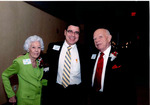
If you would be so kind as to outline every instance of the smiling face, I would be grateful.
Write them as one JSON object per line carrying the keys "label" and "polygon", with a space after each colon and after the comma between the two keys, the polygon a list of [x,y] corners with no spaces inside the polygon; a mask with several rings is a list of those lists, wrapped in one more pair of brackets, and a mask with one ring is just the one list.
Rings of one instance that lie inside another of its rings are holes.
{"label": "smiling face", "polygon": [[110,42],[112,37],[106,29],[97,29],[94,33],[93,37],[95,46],[99,51],[103,52],[110,46]]}
{"label": "smiling face", "polygon": [[68,29],[64,31],[64,34],[66,38],[66,43],[67,41],[68,45],[72,45],[76,43],[79,39],[79,34],[80,30],[78,26],[71,25],[67,27],[69,28]]}
{"label": "smiling face", "polygon": [[34,41],[36,42],[31,42],[31,44],[29,48],[29,55],[31,59],[37,59],[39,57],[41,50],[41,46],[39,41]]}

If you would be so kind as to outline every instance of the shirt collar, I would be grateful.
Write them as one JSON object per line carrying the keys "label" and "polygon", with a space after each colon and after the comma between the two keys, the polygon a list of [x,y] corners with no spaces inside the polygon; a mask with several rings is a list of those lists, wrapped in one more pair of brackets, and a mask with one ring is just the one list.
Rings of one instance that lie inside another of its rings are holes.
{"label": "shirt collar", "polygon": [[[103,52],[104,54],[104,56],[109,56],[110,50],[111,50],[111,46],[110,46]],[[100,51],[99,53],[101,53]]]}
{"label": "shirt collar", "polygon": [[[66,39],[64,42],[64,46],[67,48],[69,46],[67,42],[66,43]],[[76,45],[77,44],[75,44],[71,45],[72,48],[70,49],[74,49]]]}

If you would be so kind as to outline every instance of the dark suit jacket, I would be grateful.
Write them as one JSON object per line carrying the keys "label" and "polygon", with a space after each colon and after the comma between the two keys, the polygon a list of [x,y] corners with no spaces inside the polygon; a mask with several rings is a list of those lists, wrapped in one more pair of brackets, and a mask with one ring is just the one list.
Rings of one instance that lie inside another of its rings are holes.
{"label": "dark suit jacket", "polygon": [[[44,101],[45,102],[47,103],[45,105],[50,102],[55,103],[55,99],[57,102],[57,95],[62,94],[61,91],[62,93],[61,89],[60,89],[58,84],[56,83],[58,70],[58,66],[60,53],[64,42],[57,42],[55,43],[50,43],[48,47],[47,54],[46,53],[47,60],[45,61],[48,61],[50,69],[49,68],[48,83],[47,92],[46,97],[51,97],[51,99],[48,98],[47,101],[48,102]],[[72,86],[68,86],[68,89],[71,89],[70,94],[72,95],[72,91],[77,91],[76,93],[81,93],[75,98],[77,98],[82,95],[86,97],[87,95],[86,96],[87,90],[86,92],[88,85],[89,87],[89,81],[87,79],[88,76],[87,75],[88,73],[87,64],[86,62],[88,58],[87,55],[88,53],[86,51],[87,49],[83,46],[77,43],[77,47],[79,55],[80,63],[81,79],[81,83],[77,86],[78,85]],[[58,48],[58,50],[53,49],[54,45],[60,46],[60,48]],[[73,94],[73,97],[72,96],[71,97],[70,95],[70,99],[72,97],[72,99],[74,96]],[[73,101],[72,105],[74,103]],[[59,103],[58,101],[57,103]],[[73,87],[73,90],[72,89]],[[57,93],[59,94],[56,94]]]}
{"label": "dark suit jacket", "polygon": [[[116,51],[118,52],[118,54],[116,58],[112,61],[111,62],[111,57],[109,57],[107,62],[105,75],[104,84],[104,89],[102,93],[103,100],[105,104],[106,105],[135,105],[136,98],[135,97],[135,89],[133,85],[133,78],[130,71],[129,72],[128,63],[127,65],[129,59],[128,58],[125,52],[118,51],[112,48],[109,55],[113,52]],[[94,74],[93,73],[94,67],[97,57],[95,59],[91,59],[90,62],[90,68],[92,72],[91,74]],[[98,56],[98,50],[97,52],[94,52],[90,55],[94,54],[97,54]],[[92,80],[92,75],[91,76],[91,82]],[[93,93],[93,90],[92,91]]]}
{"label": "dark suit jacket", "polygon": [[[56,84],[57,76],[58,68],[59,56],[64,42],[58,42],[54,43],[50,43],[48,47],[47,53],[47,57],[50,67],[49,74],[49,78],[48,82],[49,80],[48,84],[49,86],[53,84]],[[87,76],[88,72],[86,61],[87,61],[87,54],[89,54],[85,51],[87,51],[86,47],[82,45],[77,43],[77,45],[76,43],[79,55],[80,60],[81,74],[81,82],[80,86],[83,88],[85,88],[89,85],[87,80]],[[60,49],[59,50],[55,50],[54,51],[53,46],[56,45],[60,46]]]}

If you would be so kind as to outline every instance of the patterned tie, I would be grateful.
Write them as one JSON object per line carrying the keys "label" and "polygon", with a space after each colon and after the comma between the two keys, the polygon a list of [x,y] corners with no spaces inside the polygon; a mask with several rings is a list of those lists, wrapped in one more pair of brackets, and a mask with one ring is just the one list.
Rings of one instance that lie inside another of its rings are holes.
{"label": "patterned tie", "polygon": [[98,60],[96,71],[95,75],[94,86],[93,87],[97,90],[95,91],[99,91],[101,88],[101,78],[103,66],[103,57],[104,53],[102,51],[101,54]]}
{"label": "patterned tie", "polygon": [[63,75],[62,80],[62,84],[65,89],[69,84],[70,82],[70,77],[71,63],[71,53],[70,52],[71,46],[66,47],[68,48],[68,51],[66,53],[64,63]]}

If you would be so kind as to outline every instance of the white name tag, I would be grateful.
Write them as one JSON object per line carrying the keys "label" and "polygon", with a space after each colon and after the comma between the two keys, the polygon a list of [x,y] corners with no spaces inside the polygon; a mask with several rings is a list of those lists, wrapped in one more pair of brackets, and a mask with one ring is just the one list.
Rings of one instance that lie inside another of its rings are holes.
{"label": "white name tag", "polygon": [[23,59],[23,63],[24,65],[31,64],[31,60],[29,59]]}
{"label": "white name tag", "polygon": [[96,54],[92,54],[91,59],[95,59],[96,58]]}
{"label": "white name tag", "polygon": [[60,50],[60,46],[56,45],[54,45],[53,48],[53,50],[55,50],[59,51]]}
{"label": "white name tag", "polygon": [[43,69],[43,71],[48,72],[49,71],[49,67],[47,67]]}

